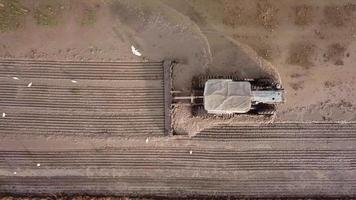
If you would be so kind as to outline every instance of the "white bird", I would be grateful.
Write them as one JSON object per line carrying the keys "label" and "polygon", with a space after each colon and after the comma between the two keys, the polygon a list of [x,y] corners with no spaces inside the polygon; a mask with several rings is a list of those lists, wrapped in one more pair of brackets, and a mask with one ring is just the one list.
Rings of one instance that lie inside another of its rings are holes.
{"label": "white bird", "polygon": [[75,80],[71,80],[72,83],[77,83],[77,81]]}
{"label": "white bird", "polygon": [[37,167],[40,167],[42,165],[39,163],[37,163]]}
{"label": "white bird", "polygon": [[15,80],[19,80],[19,78],[17,77],[11,77]]}
{"label": "white bird", "polygon": [[191,149],[189,152],[191,156],[193,152],[193,151]]}
{"label": "white bird", "polygon": [[139,49],[137,49],[132,45],[131,44],[131,49],[133,54],[137,56],[142,56],[142,54],[137,50]]}
{"label": "white bird", "polygon": [[6,113],[2,113],[2,116],[3,118],[6,117]]}
{"label": "white bird", "polygon": [[27,86],[27,87],[31,87],[32,86],[32,82],[30,82]]}

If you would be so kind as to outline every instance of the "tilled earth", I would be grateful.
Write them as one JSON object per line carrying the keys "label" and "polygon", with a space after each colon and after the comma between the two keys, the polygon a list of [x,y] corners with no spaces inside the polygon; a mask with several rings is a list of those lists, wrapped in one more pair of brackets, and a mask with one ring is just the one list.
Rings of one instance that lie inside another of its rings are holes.
{"label": "tilled earth", "polygon": [[96,62],[3,60],[0,67],[3,71],[0,104],[5,115],[1,118],[0,165],[0,178],[1,192],[20,195],[77,194],[100,195],[185,196],[243,196],[258,197],[332,196],[354,196],[355,184],[354,170],[356,129],[356,124],[350,123],[341,124],[329,123],[287,123],[231,125],[217,125],[203,130],[191,137],[183,134],[170,137],[164,136],[163,95],[162,81],[163,69],[161,62]]}
{"label": "tilled earth", "polygon": [[[336,197],[355,196],[356,178],[355,174],[356,140],[354,77],[354,31],[356,6],[349,1],[317,0],[313,1],[225,0],[160,0],[54,1],[50,0],[30,1],[0,0],[0,114],[0,194],[27,195],[80,194],[97,195],[185,197],[227,196],[260,197]],[[175,90],[189,91],[192,77],[198,74],[225,74],[248,78],[268,77],[283,84],[287,93],[287,103],[279,107],[276,116],[266,118],[242,116],[226,120],[192,118],[184,105],[174,113],[174,124],[178,131],[174,137],[164,136],[163,59],[174,59],[178,61],[173,73],[173,86]],[[132,54],[135,48],[142,56]]]}

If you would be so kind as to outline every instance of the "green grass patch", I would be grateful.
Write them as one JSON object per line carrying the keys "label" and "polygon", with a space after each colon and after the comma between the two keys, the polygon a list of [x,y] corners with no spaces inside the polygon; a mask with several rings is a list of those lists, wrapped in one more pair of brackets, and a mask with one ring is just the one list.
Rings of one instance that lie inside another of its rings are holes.
{"label": "green grass patch", "polygon": [[45,26],[54,26],[58,24],[59,23],[58,18],[58,9],[51,5],[47,5],[43,6],[43,5],[41,6],[35,10],[34,15],[35,20],[38,25]]}
{"label": "green grass patch", "polygon": [[55,26],[59,24],[60,20],[63,16],[62,15],[64,8],[63,1],[61,0],[43,0],[42,2],[41,0],[39,6],[35,9],[34,14],[34,18],[36,23],[41,26]]}
{"label": "green grass patch", "polygon": [[93,25],[95,24],[97,19],[96,12],[95,10],[91,9],[88,9],[84,10],[84,13],[80,23],[83,26],[88,26]]}
{"label": "green grass patch", "polygon": [[26,14],[30,11],[24,7],[18,0],[0,0],[0,32],[2,32],[11,31],[16,29],[21,26],[21,17]]}

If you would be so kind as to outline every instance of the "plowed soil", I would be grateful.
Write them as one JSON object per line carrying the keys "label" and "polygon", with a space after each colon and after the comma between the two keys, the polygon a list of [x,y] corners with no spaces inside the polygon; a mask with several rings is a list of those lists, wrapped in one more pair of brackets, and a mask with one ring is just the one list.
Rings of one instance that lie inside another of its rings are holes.
{"label": "plowed soil", "polygon": [[[355,52],[356,4],[347,0],[300,0],[107,0],[103,1],[89,0],[0,0],[0,194],[25,195],[78,195],[172,197],[250,197],[254,198],[323,197],[335,197],[356,196],[356,131]],[[233,75],[242,78],[270,78],[282,84],[286,91],[286,103],[278,107],[276,115],[271,117],[242,115],[231,118],[192,118],[189,106],[181,105],[174,108],[173,119],[176,136],[164,137],[164,92],[162,63],[166,58],[178,61],[173,70],[173,87],[175,91],[190,92],[192,77],[199,75]]]}

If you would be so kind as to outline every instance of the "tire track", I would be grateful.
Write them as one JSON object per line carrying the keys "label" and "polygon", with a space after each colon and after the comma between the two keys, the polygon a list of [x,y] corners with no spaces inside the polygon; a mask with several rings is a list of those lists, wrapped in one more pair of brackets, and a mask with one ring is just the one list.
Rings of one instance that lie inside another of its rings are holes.
{"label": "tire track", "polygon": [[[275,195],[275,190],[284,191],[284,193],[278,195],[279,197],[286,196],[290,196],[290,194],[300,194],[304,196],[314,189],[319,192],[319,188],[328,188],[330,192],[334,192],[333,195],[355,195],[354,191],[356,184],[356,180],[351,179],[347,180],[319,180],[315,179],[303,180],[288,180],[280,179],[270,180],[266,179],[236,180],[220,178],[180,177],[168,177],[156,179],[148,176],[132,176],[110,177],[102,177],[98,176],[90,177],[83,177],[79,176],[73,177],[67,177],[63,176],[55,177],[23,177],[19,178],[13,177],[0,176],[0,185],[2,185],[3,191],[20,194],[25,193],[29,191],[33,194],[49,194],[65,192],[66,194],[79,193],[92,194],[96,195],[101,194],[116,194],[123,195],[128,194],[153,195],[157,196],[162,195],[183,195],[177,189],[184,192],[184,196],[195,195],[213,195],[240,196],[242,195],[252,197]],[[298,192],[304,188],[303,193]],[[343,187],[346,183],[348,187]]]}
{"label": "tire track", "polygon": [[164,116],[160,113],[154,112],[141,113],[139,112],[134,115],[95,113],[87,114],[83,115],[82,113],[63,113],[58,112],[54,113],[40,113],[36,114],[28,113],[12,113],[0,121],[0,134],[5,135],[23,134],[42,135],[92,135],[129,136],[153,134],[158,136],[163,134],[164,124],[163,120]]}
{"label": "tire track", "polygon": [[81,62],[59,61],[56,62],[44,61],[5,60],[1,60],[0,63],[0,77],[16,77],[28,79],[29,78],[56,79],[65,79],[88,80],[159,80],[163,79],[162,62],[154,62],[150,63],[144,62],[136,62],[131,63],[127,62],[122,63],[118,62]]}
{"label": "tire track", "polygon": [[46,151],[0,151],[0,169],[7,169],[10,165],[15,168],[24,170],[37,168],[34,163],[39,163],[47,169],[72,169],[101,168],[140,169],[192,170],[218,170],[222,171],[251,170],[356,170],[356,150],[256,150],[242,151],[210,148],[202,149],[195,149],[194,154],[190,154],[186,148],[160,148],[138,147],[136,148],[130,148],[110,150],[99,150],[63,151],[50,152]]}
{"label": "tire track", "polygon": [[88,66],[135,66],[145,64],[143,65],[154,66],[158,66],[162,64],[162,62],[142,62],[122,61],[84,61],[64,60],[41,60],[21,59],[2,59],[0,63],[4,63],[16,65],[31,64],[35,65],[40,64],[51,64],[64,65],[62,64],[81,66],[87,67]]}
{"label": "tire track", "polygon": [[[164,131],[164,103],[163,80],[163,62],[93,62],[59,61],[13,60],[0,60],[0,110],[7,113],[7,117],[0,120],[0,134],[8,134],[63,135],[106,135],[119,136],[162,135]],[[77,84],[69,84],[70,80],[84,80]],[[34,78],[32,86],[27,87],[30,78]],[[12,79],[17,76],[19,80]],[[157,81],[162,80],[161,85]],[[139,81],[137,86],[134,84]]]}
{"label": "tire track", "polygon": [[334,139],[339,139],[352,140],[356,139],[356,124],[354,123],[345,124],[335,123],[273,123],[275,124],[259,125],[252,125],[230,126],[219,126],[203,130],[192,139],[199,140],[216,140],[231,141],[242,140],[246,141],[253,140],[263,141],[264,140],[301,140],[299,139],[305,140]]}

